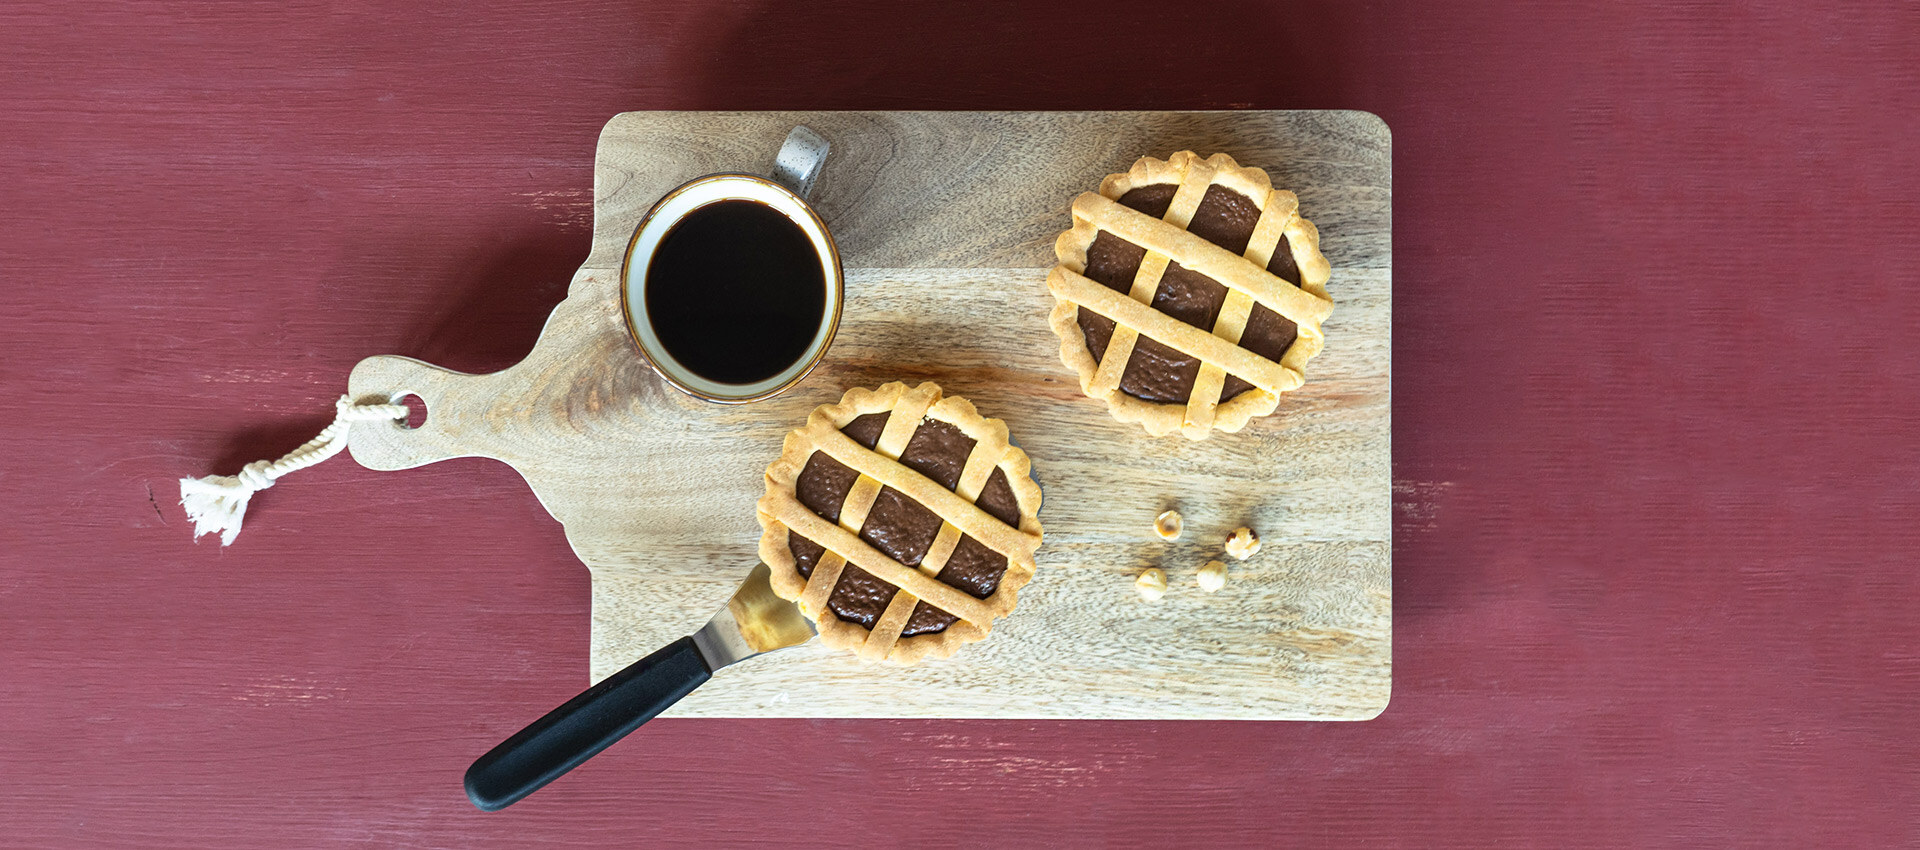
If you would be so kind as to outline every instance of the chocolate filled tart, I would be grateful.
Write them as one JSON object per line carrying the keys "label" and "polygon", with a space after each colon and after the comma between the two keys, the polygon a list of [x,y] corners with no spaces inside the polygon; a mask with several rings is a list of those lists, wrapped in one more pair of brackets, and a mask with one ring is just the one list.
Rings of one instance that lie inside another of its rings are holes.
{"label": "chocolate filled tart", "polygon": [[1325,288],[1330,272],[1313,224],[1299,215],[1296,195],[1273,187],[1264,170],[1242,167],[1224,153],[1203,160],[1189,150],[1162,160],[1141,157],[1127,173],[1106,176],[1098,193],[1084,193],[1072,203],[1074,226],[1056,241],[1057,265],[1047,281],[1058,302],[1050,321],[1061,342],[1062,359],[1079,373],[1084,393],[1107,402],[1116,420],[1141,423],[1152,435],[1180,432],[1191,439],[1204,439],[1215,429],[1231,432],[1276,409],[1279,394],[1301,386],[1305,363],[1323,347],[1321,324],[1333,307]]}
{"label": "chocolate filled tart", "polygon": [[1011,446],[1004,422],[983,417],[963,398],[945,397],[938,385],[890,383],[875,390],[852,388],[835,404],[815,408],[804,427],[788,434],[782,456],[767,469],[765,491],[757,510],[763,529],[759,555],[772,570],[772,587],[780,597],[795,601],[818,626],[823,644],[857,652],[864,660],[910,664],[929,657],[947,657],[964,644],[985,638],[994,620],[1015,608],[1018,590],[1034,575],[1034,553],[1041,541],[1040,493],[1024,451]]}

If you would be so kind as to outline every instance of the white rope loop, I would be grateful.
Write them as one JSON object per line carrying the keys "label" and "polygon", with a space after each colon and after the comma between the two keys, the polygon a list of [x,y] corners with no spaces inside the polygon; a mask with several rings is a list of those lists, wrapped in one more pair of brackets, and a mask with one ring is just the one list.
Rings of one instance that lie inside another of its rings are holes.
{"label": "white rope loop", "polygon": [[404,421],[410,413],[405,404],[354,404],[348,396],[342,396],[336,403],[336,418],[319,435],[275,461],[260,460],[247,464],[236,476],[208,476],[198,479],[181,478],[181,502],[189,519],[195,523],[195,537],[219,531],[223,546],[230,545],[240,531],[245,508],[252,494],[272,486],[276,480],[292,472],[318,464],[345,449],[351,424],[358,421]]}

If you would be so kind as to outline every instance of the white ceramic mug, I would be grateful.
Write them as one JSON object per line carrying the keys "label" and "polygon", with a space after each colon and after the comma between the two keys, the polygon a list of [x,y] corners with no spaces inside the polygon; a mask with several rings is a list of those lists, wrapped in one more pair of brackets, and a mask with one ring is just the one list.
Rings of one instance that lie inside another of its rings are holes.
{"label": "white ceramic mug", "polygon": [[[631,335],[647,362],[667,383],[695,397],[718,403],[744,403],[772,397],[800,382],[818,365],[837,330],[844,297],[843,272],[836,244],[823,221],[806,200],[830,145],[807,127],[798,126],[788,135],[777,156],[771,178],[749,173],[719,173],[696,178],[675,188],[655,203],[637,225],[623,260],[621,288],[623,312]],[[648,315],[644,290],[649,269],[663,239],[689,214],[708,205],[729,200],[745,200],[765,205],[789,219],[807,237],[821,266],[825,296],[820,325],[802,354],[791,364],[770,377],[750,383],[732,384],[708,379],[681,363],[661,342]]]}

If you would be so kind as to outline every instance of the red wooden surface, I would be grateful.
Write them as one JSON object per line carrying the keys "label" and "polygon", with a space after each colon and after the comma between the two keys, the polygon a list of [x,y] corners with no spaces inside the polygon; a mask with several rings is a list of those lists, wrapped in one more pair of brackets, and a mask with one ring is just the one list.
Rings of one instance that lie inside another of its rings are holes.
{"label": "red wooden surface", "polygon": [[[1884,845],[1920,842],[1920,570],[1920,290],[1918,14],[1912,4],[1592,4],[1586,11],[1501,3],[1234,5],[1186,24],[1165,2],[1041,9],[1026,4],[754,3],[14,3],[0,4],[0,317],[0,844],[24,846],[637,846],[844,837],[882,846],[970,838],[1073,845]],[[459,791],[468,760],[584,681],[589,583],[553,523],[507,467],[476,459],[383,475],[338,459],[259,496],[237,546],[189,543],[173,482],[286,450],[315,432],[359,357],[396,352],[475,371],[516,361],[587,250],[593,139],[609,115],[646,108],[1367,108],[1393,126],[1396,158],[1395,700],[1368,723],[662,722],[505,814],[477,814]]]}

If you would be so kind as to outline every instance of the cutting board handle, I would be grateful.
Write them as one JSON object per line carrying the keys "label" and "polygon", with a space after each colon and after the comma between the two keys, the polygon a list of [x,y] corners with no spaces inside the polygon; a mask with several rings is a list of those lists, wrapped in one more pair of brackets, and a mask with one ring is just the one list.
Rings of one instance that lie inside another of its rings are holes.
{"label": "cutting board handle", "polygon": [[415,397],[426,407],[425,420],[413,428],[398,422],[370,423],[354,428],[348,447],[355,460],[370,469],[395,470],[411,468],[455,457],[474,456],[498,457],[490,448],[498,445],[500,415],[491,408],[500,397],[489,389],[514,370],[484,375],[455,372],[409,357],[382,355],[363,359],[351,373],[348,392],[356,403],[379,403]]}

